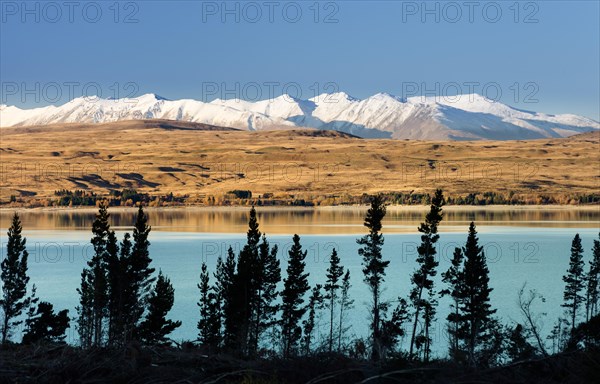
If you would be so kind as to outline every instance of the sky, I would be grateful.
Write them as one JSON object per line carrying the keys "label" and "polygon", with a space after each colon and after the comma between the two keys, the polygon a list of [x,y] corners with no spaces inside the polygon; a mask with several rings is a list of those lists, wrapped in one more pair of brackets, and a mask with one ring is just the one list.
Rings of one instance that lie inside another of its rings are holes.
{"label": "sky", "polygon": [[1,103],[29,108],[62,103],[80,96],[132,97],[151,92],[170,99],[190,98],[207,101],[217,98],[266,99],[285,93],[304,99],[324,93],[343,91],[360,99],[383,91],[401,97],[421,95],[448,97],[456,94],[477,93],[522,109],[550,113],[575,113],[600,121],[600,1],[426,1],[156,1],[26,2],[1,0],[0,5],[0,61]]}

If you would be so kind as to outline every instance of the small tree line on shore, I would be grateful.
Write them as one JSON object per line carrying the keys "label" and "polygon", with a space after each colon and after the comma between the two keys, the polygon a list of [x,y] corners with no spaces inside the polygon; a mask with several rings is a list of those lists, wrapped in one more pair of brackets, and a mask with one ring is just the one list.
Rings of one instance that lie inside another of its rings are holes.
{"label": "small tree line on shore", "polygon": [[[7,201],[0,201],[0,206],[20,207],[81,206],[97,206],[106,203],[110,206],[136,206],[140,204],[151,207],[192,205],[219,206],[300,206],[307,207],[370,204],[371,195],[367,194],[331,193],[327,194],[272,192],[254,193],[250,190],[233,190],[212,195],[200,194],[173,194],[173,192],[166,192],[159,194],[152,194],[131,189],[101,191],[75,190],[54,190],[54,197],[46,197],[34,195],[11,195]],[[456,192],[445,197],[448,205],[482,206],[495,205],[587,205],[600,203],[600,194],[575,192],[533,193],[529,191],[480,191],[467,193]],[[388,192],[381,195],[387,203],[398,205],[430,205],[432,196],[427,192],[404,191]]]}
{"label": "small tree line on shore", "polygon": [[[598,307],[600,268],[600,238],[594,241],[591,258],[586,269],[580,235],[573,239],[568,270],[563,278],[565,285],[563,301],[564,312],[545,342],[539,324],[541,314],[534,311],[535,303],[545,301],[541,294],[524,286],[518,291],[518,303],[523,321],[513,325],[502,324],[491,302],[491,287],[486,257],[479,240],[475,223],[470,223],[464,246],[455,248],[450,266],[446,271],[439,271],[436,250],[445,199],[440,189],[430,197],[430,209],[418,229],[421,241],[417,249],[417,266],[411,275],[409,292],[396,292],[394,301],[384,297],[387,270],[392,262],[384,257],[383,221],[387,212],[383,196],[373,196],[363,224],[368,232],[357,240],[362,261],[362,279],[368,290],[369,333],[366,337],[350,341],[348,312],[357,308],[350,294],[351,275],[337,249],[332,249],[324,280],[310,286],[305,261],[307,254],[298,235],[293,236],[284,272],[278,257],[278,246],[270,244],[265,234],[261,232],[254,206],[250,211],[245,246],[236,254],[230,246],[226,256],[217,258],[214,272],[204,262],[199,266],[197,338],[193,343],[209,354],[228,354],[246,358],[282,357],[290,358],[318,353],[335,353],[377,361],[394,357],[430,362],[435,341],[432,333],[441,296],[449,299],[451,309],[445,320],[448,339],[448,359],[472,367],[484,367],[546,355],[574,348],[589,348],[600,344]],[[169,335],[182,323],[167,318],[176,297],[169,278],[151,266],[148,217],[140,205],[132,234],[126,232],[120,242],[110,226],[107,205],[101,204],[92,227],[93,255],[82,272],[75,321],[81,347],[85,349],[102,347],[120,348],[136,342],[145,345],[170,345]],[[8,232],[7,253],[1,264],[2,295],[0,299],[2,344],[7,343],[16,329],[24,322],[23,343],[63,342],[70,320],[67,310],[55,311],[51,303],[39,301],[34,284],[29,290],[26,244],[19,217],[15,214]],[[435,286],[437,273],[441,272],[442,289]],[[401,340],[407,340],[407,348],[401,348]]]}

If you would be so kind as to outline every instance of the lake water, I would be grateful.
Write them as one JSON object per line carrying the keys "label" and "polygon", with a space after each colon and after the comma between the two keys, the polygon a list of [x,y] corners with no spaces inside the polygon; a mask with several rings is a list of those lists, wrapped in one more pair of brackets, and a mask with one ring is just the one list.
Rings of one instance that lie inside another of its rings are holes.
{"label": "lake water", "polygon": [[[600,225],[600,210],[530,209],[466,209],[449,210],[440,229],[441,237],[438,245],[439,273],[448,268],[454,247],[464,245],[469,220],[475,219],[478,227],[480,242],[484,247],[489,265],[492,303],[505,323],[522,321],[516,303],[518,290],[524,283],[542,293],[547,299],[535,309],[548,315],[542,319],[542,333],[547,334],[562,311],[563,275],[567,269],[572,238],[577,232],[582,236],[586,263],[590,259],[593,239],[597,239]],[[230,245],[237,250],[244,244],[248,209],[162,210],[148,212],[153,229],[150,236],[153,265],[170,277],[175,289],[175,304],[170,314],[171,319],[181,320],[183,324],[172,336],[175,340],[194,339],[197,333],[198,309],[196,304],[199,296],[197,286],[202,260],[213,270],[218,255],[225,256]],[[345,267],[350,268],[352,279],[351,297],[355,299],[355,309],[350,313],[351,335],[366,336],[369,314],[367,308],[368,292],[362,280],[361,261],[357,253],[356,238],[363,234],[362,219],[365,209],[279,210],[259,208],[259,220],[271,243],[278,245],[283,271],[292,233],[298,233],[308,254],[306,262],[311,284],[324,283],[329,254],[335,246]],[[37,285],[39,298],[52,302],[57,309],[68,308],[73,318],[78,300],[76,289],[79,285],[81,271],[92,254],[90,229],[94,211],[23,211],[21,215],[28,247],[31,282]],[[410,276],[416,267],[414,260],[419,239],[416,227],[426,211],[418,208],[410,210],[390,210],[384,225],[385,240],[384,257],[391,261],[386,277],[384,298],[395,301],[398,296],[407,297],[410,287]],[[436,354],[444,355],[446,351],[445,318],[448,312],[448,300],[440,299],[434,333]],[[114,211],[111,219],[120,239],[133,220],[134,213]],[[12,212],[2,211],[0,217],[2,256],[6,251],[6,232]],[[69,342],[77,342],[76,330],[70,329]],[[329,326],[324,316],[320,324],[324,331]],[[438,274],[437,289],[443,288]]]}

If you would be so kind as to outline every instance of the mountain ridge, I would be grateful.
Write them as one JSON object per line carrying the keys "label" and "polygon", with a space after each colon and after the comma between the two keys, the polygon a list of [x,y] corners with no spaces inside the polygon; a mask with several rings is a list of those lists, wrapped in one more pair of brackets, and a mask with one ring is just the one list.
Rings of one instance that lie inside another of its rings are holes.
{"label": "mountain ridge", "polygon": [[435,96],[402,98],[385,93],[379,93],[365,99],[355,98],[343,92],[324,94],[305,100],[283,95],[271,99],[256,101],[233,99],[204,102],[191,99],[172,100],[153,94],[146,94],[136,98],[109,99],[79,97],[62,105],[28,109],[4,105],[0,106],[0,127],[14,127],[63,123],[103,123],[128,120],[159,119],[192,122],[254,131],[297,128],[310,128],[339,131],[366,138],[418,139],[423,140],[514,140],[567,137],[576,134],[600,129],[600,123],[588,118],[571,114],[554,115],[518,109],[477,94],[470,94],[442,97]]}

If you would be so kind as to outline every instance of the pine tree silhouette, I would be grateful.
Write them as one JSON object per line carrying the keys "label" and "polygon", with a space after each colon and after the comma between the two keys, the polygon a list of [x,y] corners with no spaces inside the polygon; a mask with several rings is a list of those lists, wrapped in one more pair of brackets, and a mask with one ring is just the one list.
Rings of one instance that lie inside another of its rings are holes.
{"label": "pine tree silhouette", "polygon": [[27,274],[28,266],[28,253],[26,249],[26,238],[22,237],[22,226],[19,216],[15,213],[12,219],[11,225],[8,230],[7,254],[0,264],[0,279],[2,282],[2,295],[0,298],[0,307],[3,313],[3,318],[1,331],[2,335],[2,344],[7,342],[12,329],[22,323],[17,319],[22,313],[25,308],[29,306],[29,299],[26,297],[29,278]]}
{"label": "pine tree silhouette", "polygon": [[466,244],[463,248],[464,259],[462,292],[458,295],[463,298],[460,306],[460,326],[458,330],[459,338],[465,342],[468,361],[471,366],[477,365],[477,358],[476,353],[480,345],[490,339],[493,322],[492,315],[497,311],[491,307],[489,294],[493,290],[489,286],[489,273],[483,247],[479,245],[475,224],[471,222]]}
{"label": "pine tree silhouette", "polygon": [[328,347],[329,352],[331,353],[333,349],[334,326],[335,306],[338,298],[337,291],[341,288],[340,281],[344,273],[344,267],[340,264],[341,261],[335,248],[334,248],[330,257],[330,263],[326,275],[326,282],[324,286],[325,293],[324,298],[327,302],[327,306],[329,310],[330,318],[329,320],[330,326],[329,332]]}
{"label": "pine tree silhouette", "polygon": [[[438,227],[443,217],[442,208],[445,202],[442,192],[439,188],[432,199],[429,213],[426,215],[425,222],[421,224],[418,230],[421,234],[421,244],[417,249],[418,255],[417,260],[418,266],[416,271],[412,275],[411,280],[413,287],[410,294],[410,298],[414,311],[414,317],[409,355],[412,355],[417,337],[417,326],[422,309],[422,313],[424,326],[420,340],[423,347],[425,362],[429,359],[431,339],[429,335],[429,329],[435,315],[435,310],[437,303],[433,291],[434,284],[433,279],[437,273],[436,269],[439,263],[435,259],[436,252],[435,245],[439,239],[438,231]],[[424,298],[424,293],[428,293],[428,298]]]}
{"label": "pine tree silhouette", "polygon": [[160,270],[158,277],[148,299],[148,312],[144,320],[140,325],[139,330],[141,340],[144,344],[153,345],[167,344],[168,340],[167,336],[182,324],[181,321],[173,321],[166,318],[174,303],[174,290],[169,279],[162,274]]}
{"label": "pine tree silhouette", "polygon": [[573,332],[576,327],[576,322],[581,305],[583,305],[583,297],[581,292],[584,288],[584,274],[583,249],[580,236],[576,234],[572,242],[569,266],[567,274],[563,276],[563,281],[566,283],[563,296],[564,302],[562,306],[567,309],[570,317],[571,332]]}
{"label": "pine tree silhouette", "polygon": [[364,280],[368,287],[371,293],[371,299],[370,308],[373,315],[371,326],[371,340],[372,344],[371,357],[374,360],[378,360],[380,356],[381,343],[380,336],[380,331],[382,316],[382,311],[385,311],[386,305],[381,299],[381,292],[386,270],[390,262],[383,260],[382,253],[382,247],[384,243],[384,237],[380,232],[382,228],[382,221],[386,214],[386,207],[381,196],[376,196],[371,199],[371,204],[365,218],[364,225],[369,230],[368,234],[357,240],[357,244],[363,246],[358,250],[358,254],[364,259],[362,263],[363,267]]}
{"label": "pine tree silhouette", "polygon": [[304,303],[304,295],[310,288],[308,282],[309,273],[304,273],[307,251],[303,251],[300,242],[300,236],[294,235],[293,240],[293,244],[289,252],[289,257],[287,269],[287,276],[284,280],[284,288],[282,294],[282,315],[281,319],[282,327],[282,331],[283,351],[284,357],[289,357],[296,353],[302,332],[299,325],[301,320],[307,309]]}

